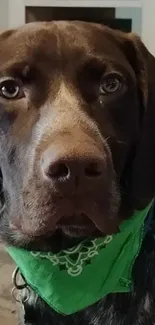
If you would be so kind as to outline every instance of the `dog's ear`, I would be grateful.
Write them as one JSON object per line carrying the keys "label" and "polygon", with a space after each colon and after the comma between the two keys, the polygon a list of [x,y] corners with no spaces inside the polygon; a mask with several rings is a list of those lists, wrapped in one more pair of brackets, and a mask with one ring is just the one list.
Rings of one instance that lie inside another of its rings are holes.
{"label": "dog's ear", "polygon": [[123,46],[129,61],[133,68],[137,79],[138,90],[139,94],[140,108],[141,128],[138,146],[137,145],[135,157],[133,161],[131,181],[131,195],[135,202],[137,208],[142,208],[154,197],[155,193],[155,59],[149,52],[139,37],[131,33],[127,35],[125,40],[122,43],[122,47]]}

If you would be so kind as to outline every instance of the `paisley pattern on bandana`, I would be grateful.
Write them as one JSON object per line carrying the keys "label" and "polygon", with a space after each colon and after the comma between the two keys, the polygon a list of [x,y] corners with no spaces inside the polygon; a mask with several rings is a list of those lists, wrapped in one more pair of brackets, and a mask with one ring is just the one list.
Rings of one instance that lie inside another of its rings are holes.
{"label": "paisley pattern on bandana", "polygon": [[93,257],[99,255],[100,251],[107,247],[108,244],[113,240],[113,236],[106,236],[104,239],[100,240],[94,239],[90,241],[87,240],[72,248],[66,250],[62,250],[61,252],[57,254],[53,254],[52,252],[45,253],[41,252],[31,252],[32,256],[37,257],[45,258],[49,260],[52,264],[54,266],[59,266],[60,271],[62,270],[66,270],[69,276],[75,277],[79,276],[82,272],[85,265],[91,264],[92,260]]}

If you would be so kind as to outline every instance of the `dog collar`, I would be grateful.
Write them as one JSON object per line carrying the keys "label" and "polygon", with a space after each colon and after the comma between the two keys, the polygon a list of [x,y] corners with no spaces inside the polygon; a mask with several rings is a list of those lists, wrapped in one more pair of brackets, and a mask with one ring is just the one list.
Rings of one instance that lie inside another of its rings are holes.
{"label": "dog collar", "polygon": [[152,202],[144,210],[136,212],[130,219],[123,222],[120,227],[120,232],[116,234],[97,239],[83,241],[78,245],[68,250],[64,250],[57,254],[29,251],[13,247],[7,247],[7,251],[12,257],[18,266],[21,273],[24,277],[28,285],[49,305],[56,311],[61,314],[68,315],[75,313],[97,302],[110,293],[115,293],[128,292],[132,290],[132,270],[135,260],[139,253],[144,235],[144,228],[145,220],[152,205]]}

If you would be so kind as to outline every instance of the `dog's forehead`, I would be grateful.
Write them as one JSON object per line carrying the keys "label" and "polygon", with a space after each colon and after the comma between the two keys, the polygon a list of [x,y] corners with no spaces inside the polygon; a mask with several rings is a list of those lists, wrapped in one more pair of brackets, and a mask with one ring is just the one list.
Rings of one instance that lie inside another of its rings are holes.
{"label": "dog's forehead", "polygon": [[115,60],[123,54],[116,42],[113,42],[110,35],[109,30],[98,25],[79,22],[65,22],[38,23],[33,23],[22,26],[16,30],[4,32],[0,37],[0,41],[1,45],[0,50],[0,65],[18,62],[24,61],[25,59],[51,57],[54,61],[59,55],[63,61],[63,58],[68,59],[73,58],[73,53],[79,54],[87,56],[100,54],[108,56],[115,57]]}

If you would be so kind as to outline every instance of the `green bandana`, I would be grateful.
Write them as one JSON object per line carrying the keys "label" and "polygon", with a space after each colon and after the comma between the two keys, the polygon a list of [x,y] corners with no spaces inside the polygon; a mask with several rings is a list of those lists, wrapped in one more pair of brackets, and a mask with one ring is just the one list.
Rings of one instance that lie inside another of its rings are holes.
{"label": "green bandana", "polygon": [[88,241],[88,240],[82,242],[77,246],[67,250],[62,251],[58,254],[38,252],[30,252],[25,250],[12,247],[6,247],[9,253],[18,265],[21,272],[30,286],[56,311],[62,314],[69,315],[79,311],[97,302],[110,293],[129,292],[132,288],[132,268],[136,258],[139,253],[143,239],[144,222],[151,205],[151,204],[143,210],[135,213],[131,219],[124,221],[120,227],[120,233],[102,238]]}

